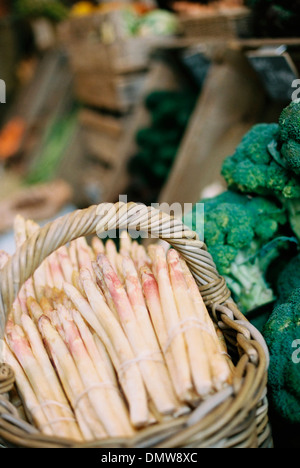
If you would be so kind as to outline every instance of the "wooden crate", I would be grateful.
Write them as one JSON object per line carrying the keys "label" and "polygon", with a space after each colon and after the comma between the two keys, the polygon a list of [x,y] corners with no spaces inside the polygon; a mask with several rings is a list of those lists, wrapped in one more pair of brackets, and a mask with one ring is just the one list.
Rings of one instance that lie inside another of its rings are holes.
{"label": "wooden crate", "polygon": [[140,71],[148,67],[148,58],[151,47],[151,39],[138,37],[138,38],[126,36],[124,29],[123,10],[110,12],[106,14],[96,14],[73,18],[63,23],[60,28],[60,38],[69,53],[72,66],[75,71],[84,72],[92,68],[108,73],[116,74]]}
{"label": "wooden crate", "polygon": [[150,92],[164,90],[178,90],[181,88],[183,77],[177,68],[172,66],[167,60],[159,60],[154,59],[146,79],[141,98],[138,104],[135,108],[128,122],[128,126],[121,142],[119,156],[109,189],[104,200],[106,202],[113,202],[118,201],[120,194],[128,193],[128,189],[132,181],[131,176],[127,170],[129,161],[134,155],[138,149],[136,141],[136,135],[138,130],[149,125],[151,121],[150,115],[144,104],[144,100]]}
{"label": "wooden crate", "polygon": [[92,111],[93,110],[83,109],[79,115],[79,120],[81,125],[83,141],[88,157],[98,161],[101,164],[108,169],[114,170],[119,161],[120,153],[120,149],[126,129],[131,118],[130,114],[125,116],[117,117],[113,117],[100,112]]}
{"label": "wooden crate", "polygon": [[83,104],[118,112],[127,112],[138,101],[143,89],[146,74],[144,73],[131,74],[122,76],[115,76],[103,75],[95,70],[90,72],[76,73],[74,76],[74,89],[76,96]]}

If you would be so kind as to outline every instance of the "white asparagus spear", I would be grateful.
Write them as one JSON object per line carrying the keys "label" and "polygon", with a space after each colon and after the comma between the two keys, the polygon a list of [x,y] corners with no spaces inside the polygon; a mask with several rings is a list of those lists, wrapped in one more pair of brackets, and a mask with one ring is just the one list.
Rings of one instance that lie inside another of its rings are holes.
{"label": "white asparagus spear", "polygon": [[120,234],[120,254],[129,256],[131,252],[132,242],[131,238],[128,233],[128,232],[124,230]]}
{"label": "white asparagus spear", "polygon": [[186,324],[182,327],[184,331],[183,335],[187,346],[191,369],[194,385],[199,396],[203,398],[207,397],[212,391],[212,382],[209,364],[209,356],[206,351],[203,335],[207,333],[206,328],[206,323],[201,321],[196,315],[194,305],[189,293],[188,289],[180,263],[180,259],[179,255],[174,249],[170,249],[167,254],[167,259],[171,281],[175,299],[181,322]]}
{"label": "white asparagus spear", "polygon": [[79,267],[77,255],[77,250],[76,243],[75,241],[71,241],[68,249],[69,254],[73,267],[74,270],[77,271],[79,270]]}
{"label": "white asparagus spear", "polygon": [[134,240],[131,245],[131,250],[130,255],[131,257],[135,262],[136,258],[136,253],[139,246],[138,242],[135,240]]}
{"label": "white asparagus spear", "polygon": [[125,280],[127,294],[132,307],[148,348],[153,355],[154,356],[161,357],[161,362],[156,362],[157,370],[169,394],[170,401],[174,404],[174,407],[177,406],[177,402],[167,369],[163,354],[158,343],[157,339],[145,301],[142,288],[139,277],[132,259],[125,256],[123,259],[123,265]]}
{"label": "white asparagus spear", "polygon": [[8,261],[10,257],[10,255],[4,251],[2,249],[0,252],[0,271],[3,268]]}
{"label": "white asparagus spear", "polygon": [[135,251],[135,253],[133,259],[134,262],[138,271],[144,266],[149,266],[150,268],[151,262],[151,261],[143,245],[138,245]]}
{"label": "white asparagus spear", "polygon": [[[37,269],[34,273],[33,276],[34,289],[35,291],[37,300],[39,301],[43,295],[45,286],[47,284],[45,260]],[[28,238],[35,234],[40,228],[38,224],[31,220],[27,220],[26,223],[26,228],[27,238]]]}
{"label": "white asparagus spear", "polygon": [[12,353],[5,341],[3,341],[3,350],[5,358],[5,362],[10,365],[14,372],[17,386],[22,399],[28,410],[31,416],[34,423],[44,434],[52,436],[54,435],[54,433],[50,426],[44,413],[43,409],[38,400],[23,370],[19,363]]}
{"label": "white asparagus spear", "polygon": [[29,344],[22,330],[19,326],[14,326],[7,336],[8,343],[11,349],[14,353],[22,367],[38,399],[40,405],[43,405],[44,413],[47,418],[48,422],[54,433],[60,436],[69,438],[68,422],[62,419],[52,391],[48,385],[43,371],[33,354]]}
{"label": "white asparagus spear", "polygon": [[92,274],[92,267],[91,262],[96,260],[93,251],[89,246],[86,241],[85,237],[81,237],[74,241],[76,246],[77,252],[77,256],[79,267],[79,269],[84,268],[88,268],[91,272]]}
{"label": "white asparagus spear", "polygon": [[[123,285],[125,284],[125,280],[123,272],[123,257],[121,254],[117,253],[115,257],[116,271],[118,276],[120,280]],[[126,253],[122,255],[129,255]]]}
{"label": "white asparagus spear", "polygon": [[33,318],[35,322],[38,322],[39,318],[43,315],[43,311],[41,307],[38,303],[34,298],[28,298],[27,301],[27,307],[29,311],[29,315]]}
{"label": "white asparagus spear", "polygon": [[109,399],[123,429],[127,436],[132,436],[134,432],[130,422],[128,412],[123,400],[121,398],[118,388],[118,384],[114,375],[111,377],[110,371],[108,371],[106,361],[104,360],[99,352],[94,340],[92,333],[77,310],[73,309],[72,314],[73,319],[78,329],[84,344],[96,370],[99,378],[103,381],[108,383],[109,387]]}
{"label": "white asparagus spear", "polygon": [[59,316],[63,326],[68,347],[72,355],[77,367],[82,380],[88,393],[90,401],[98,417],[108,434],[113,437],[120,437],[128,435],[118,419],[110,400],[111,383],[100,378],[82,340],[76,325],[73,320],[71,312],[67,310],[63,305],[58,308]]}
{"label": "white asparagus spear", "polygon": [[[109,336],[99,319],[95,314],[89,303],[84,298],[76,288],[68,284],[64,284],[64,290],[77,309],[90,326],[97,334],[105,346],[117,372],[119,373],[122,363],[132,359],[132,351],[129,356],[127,348],[125,354],[121,342],[121,347],[115,337],[114,330],[110,330],[112,337]],[[125,369],[122,375],[119,374],[120,382],[128,403],[130,410],[130,416],[132,424],[137,427],[143,426],[148,423],[148,417],[147,400],[146,395],[142,401],[141,398],[136,398],[136,388],[140,388],[140,375],[139,370],[136,365],[132,365]]]}
{"label": "white asparagus spear", "polygon": [[210,361],[211,371],[213,375],[213,382],[216,390],[220,390],[224,385],[230,381],[231,377],[231,372],[225,357],[222,353],[222,349],[219,342],[213,323],[209,315],[195,280],[190,271],[185,261],[181,258],[181,264],[185,277],[195,308],[198,317],[205,322],[209,330],[209,333],[204,334],[205,345],[207,353],[210,357]]}
{"label": "white asparagus spear", "polygon": [[70,283],[72,282],[73,268],[74,270],[73,265],[69,255],[69,251],[68,251],[67,247],[63,246],[57,250],[57,255],[59,263],[63,273],[64,279],[66,281]]}
{"label": "white asparagus spear", "polygon": [[[106,437],[106,432],[93,411],[88,396],[85,392],[85,389],[76,366],[72,357],[64,342],[58,333],[53,327],[47,317],[43,316],[39,320],[39,329],[46,343],[59,374],[62,384],[75,412],[79,410],[93,437],[101,439]],[[82,425],[80,430],[83,430]]]}
{"label": "white asparagus spear", "polygon": [[106,253],[107,258],[109,259],[110,263],[113,268],[116,273],[117,271],[116,257],[118,253],[115,243],[112,239],[108,239],[105,245]]}
{"label": "white asparagus spear", "polygon": [[[17,249],[21,247],[27,239],[26,220],[22,216],[18,215],[15,217],[14,224],[15,241]],[[25,283],[21,289],[19,294],[22,299],[20,300],[23,304],[24,309],[26,308],[25,297],[31,297],[35,298],[36,294],[35,293],[33,282],[33,278],[29,278]]]}
{"label": "white asparagus spear", "polygon": [[103,294],[110,309],[113,313],[116,319],[119,321],[119,317],[115,305],[108,288],[104,279],[103,273],[97,263],[98,262],[93,262],[92,265],[94,271],[97,284],[100,288]]}
{"label": "white asparagus spear", "polygon": [[118,387],[118,381],[116,373],[116,370],[108,353],[104,345],[97,334],[91,330],[94,342],[100,356],[105,365],[107,371],[110,376],[111,381],[115,384],[116,387]]}
{"label": "white asparagus spear", "polygon": [[91,242],[93,251],[95,256],[95,258],[101,253],[105,253],[105,248],[104,244],[101,239],[95,236],[96,237],[93,237]]}
{"label": "white asparagus spear", "polygon": [[17,325],[21,326],[21,321],[22,309],[18,297],[13,304],[11,311],[11,315],[12,315],[14,323]]}
{"label": "white asparagus spear", "polygon": [[69,284],[72,284],[80,293],[85,299],[86,297],[85,292],[83,288],[81,283],[79,271],[78,270],[74,270],[72,276],[72,282]]}
{"label": "white asparagus spear", "polygon": [[[160,299],[158,285],[154,276],[149,267],[145,266],[140,270],[143,291],[155,330],[162,350],[165,350],[168,342],[168,336]],[[169,352],[164,353],[169,372],[177,395],[179,398],[181,393],[180,376],[175,365],[173,354]]]}
{"label": "white asparagus spear", "polygon": [[222,353],[225,357],[231,371],[233,373],[235,369],[234,365],[230,356],[228,353],[228,350],[226,341],[223,333],[217,325],[217,324],[214,323],[214,325],[218,338],[221,348],[221,355]]}
{"label": "white asparagus spear", "polygon": [[173,292],[169,276],[165,251],[162,246],[153,246],[148,250],[153,263],[154,272],[158,283],[164,317],[168,334],[168,342],[165,352],[170,351],[173,355],[174,361],[177,368],[177,372],[180,377],[180,382],[181,386],[180,399],[183,401],[191,399],[190,391],[193,389],[193,386],[186,346],[182,334],[176,332],[180,326],[180,319],[175,301]]}
{"label": "white asparagus spear", "polygon": [[[22,315],[21,307],[20,303],[18,297],[14,302],[9,315],[10,317],[11,315],[15,324],[20,324],[20,320],[19,320],[21,313]],[[10,257],[10,255],[4,251],[2,249],[0,252],[0,270],[5,266],[8,261]]]}
{"label": "white asparagus spear", "polygon": [[70,419],[69,424],[68,423],[71,438],[78,441],[82,440],[82,436],[76,423],[73,412],[64,394],[45,349],[40,335],[36,326],[30,317],[24,314],[21,319],[23,327],[29,341],[33,354],[42,367],[46,379],[53,393],[55,400],[61,405],[58,409],[60,409],[61,417]]}
{"label": "white asparagus spear", "polygon": [[163,382],[157,369],[156,361],[161,360],[161,356],[153,355],[143,337],[142,331],[137,321],[125,290],[119,280],[116,274],[105,255],[98,255],[98,263],[104,274],[104,277],[119,314],[120,320],[137,359],[139,361],[139,365],[146,387],[153,402],[161,414],[171,414],[175,411],[174,403],[170,400],[168,392]]}
{"label": "white asparagus spear", "polygon": [[49,256],[47,260],[49,265],[50,270],[53,281],[54,287],[55,287],[60,290],[62,289],[63,284],[65,280],[63,274],[58,258],[56,251]]}
{"label": "white asparagus spear", "polygon": [[[56,356],[52,357],[56,369],[61,381],[65,392],[76,416],[76,420],[85,441],[93,441],[96,437],[93,433],[90,427],[93,427],[94,421],[94,417],[92,408],[89,401],[83,402],[77,402],[77,398],[74,392],[73,388],[71,388],[70,383],[64,372],[64,366],[60,364],[59,360],[55,357]],[[52,356],[51,351],[48,352]],[[104,429],[102,429],[103,433],[104,435]]]}

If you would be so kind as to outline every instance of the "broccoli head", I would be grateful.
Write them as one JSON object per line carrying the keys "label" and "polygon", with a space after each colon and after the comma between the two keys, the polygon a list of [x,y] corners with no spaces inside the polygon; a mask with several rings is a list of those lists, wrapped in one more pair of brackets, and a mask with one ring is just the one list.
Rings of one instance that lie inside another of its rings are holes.
{"label": "broccoli head", "polygon": [[285,419],[291,423],[300,423],[300,364],[295,354],[297,345],[300,339],[300,289],[296,289],[285,302],[279,305],[275,308],[263,330],[263,334],[266,340],[270,353],[269,381],[270,393],[270,401],[276,411]]}
{"label": "broccoli head", "polygon": [[287,170],[275,161],[269,150],[269,146],[274,140],[278,141],[280,132],[280,128],[278,124],[258,124],[253,127],[243,138],[240,144],[233,155],[225,159],[222,169],[222,174],[226,181],[230,189],[235,189],[245,193],[264,195],[271,195],[286,199],[295,199],[300,197],[300,188],[299,181]]}
{"label": "broccoli head", "polygon": [[[243,193],[268,196],[278,199],[287,209],[291,226],[296,236],[300,241],[300,179],[291,170],[292,166],[297,168],[297,154],[298,142],[287,138],[300,136],[300,132],[291,122],[296,122],[296,118],[292,119],[293,109],[297,109],[294,104],[283,111],[280,120],[280,124],[259,124],[253,127],[244,137],[233,155],[224,160],[222,173],[230,189],[239,191]],[[289,161],[289,168],[282,154],[284,154]],[[279,147],[281,140],[282,152],[281,154]]]}
{"label": "broccoli head", "polygon": [[300,175],[300,100],[293,102],[286,108],[282,112],[279,120],[280,132],[279,145],[282,158],[282,164],[288,169],[294,172],[295,174]]}
{"label": "broccoli head", "polygon": [[[239,306],[245,313],[274,300],[274,293],[267,283],[266,278],[266,273],[271,262],[279,256],[282,247],[286,245],[286,238],[281,237],[281,227],[285,225],[287,221],[286,213],[280,204],[261,197],[252,197],[232,191],[228,191],[212,199],[203,200],[205,212],[204,219],[204,239],[220,274],[224,276]],[[195,230],[192,216],[185,218],[185,223]],[[193,209],[192,215],[197,215],[198,203]]]}

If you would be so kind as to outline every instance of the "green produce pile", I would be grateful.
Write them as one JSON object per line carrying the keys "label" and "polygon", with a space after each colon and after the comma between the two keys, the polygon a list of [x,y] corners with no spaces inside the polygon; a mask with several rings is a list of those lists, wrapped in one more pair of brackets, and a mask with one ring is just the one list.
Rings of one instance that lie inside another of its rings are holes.
{"label": "green produce pile", "polygon": [[[222,169],[228,188],[226,192],[212,199],[199,201],[205,206],[204,226],[199,235],[204,239],[220,273],[224,276],[236,302],[250,321],[256,311],[263,311],[252,321],[254,325],[259,324],[270,350],[271,359],[269,372],[270,394],[273,407],[278,414],[290,423],[300,423],[300,365],[292,360],[296,340],[300,340],[300,101],[295,101],[282,111],[278,124],[260,124],[253,127],[244,137],[233,155],[225,159]],[[200,204],[196,204],[191,212],[184,220],[189,227],[196,230],[196,216],[202,208]]]}
{"label": "green produce pile", "polygon": [[44,17],[56,22],[62,21],[68,17],[68,8],[64,6],[63,2],[59,0],[14,0],[14,4],[13,9],[16,15],[22,18],[31,18]]}
{"label": "green produce pile", "polygon": [[178,149],[196,101],[197,96],[193,93],[189,91],[156,91],[149,94],[145,101],[145,105],[151,116],[151,123],[149,127],[143,128],[138,131],[136,137],[136,141],[139,149],[137,153],[131,160],[129,164],[129,172],[135,179],[137,184],[145,190],[153,190],[153,199],[146,202],[155,201],[157,193],[167,179],[171,168],[175,159]]}
{"label": "green produce pile", "polygon": [[246,0],[246,5],[253,9],[254,15],[254,24],[256,29],[255,33],[267,37],[298,37],[299,31],[300,8],[300,4],[299,0]]}

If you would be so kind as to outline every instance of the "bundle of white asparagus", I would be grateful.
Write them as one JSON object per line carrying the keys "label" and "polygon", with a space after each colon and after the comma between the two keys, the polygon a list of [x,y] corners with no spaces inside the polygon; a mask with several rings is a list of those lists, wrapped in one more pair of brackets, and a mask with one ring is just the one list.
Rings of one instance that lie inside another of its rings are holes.
{"label": "bundle of white asparagus", "polygon": [[[182,415],[190,411],[203,400],[231,383],[233,368],[222,332],[216,329],[208,313],[193,277],[185,262],[173,248],[166,252],[160,245],[151,245],[147,251],[125,232],[121,235],[119,253],[112,239],[104,244],[98,237],[93,238],[91,247],[83,237],[58,250],[47,258],[22,288],[11,310],[6,328],[4,360],[14,369],[18,391],[31,420],[42,433],[79,441],[86,441],[111,437],[131,437],[140,428]],[[18,215],[14,223],[17,248],[40,227],[32,221],[26,221]],[[1,269],[9,256],[2,252],[0,256]]]}

